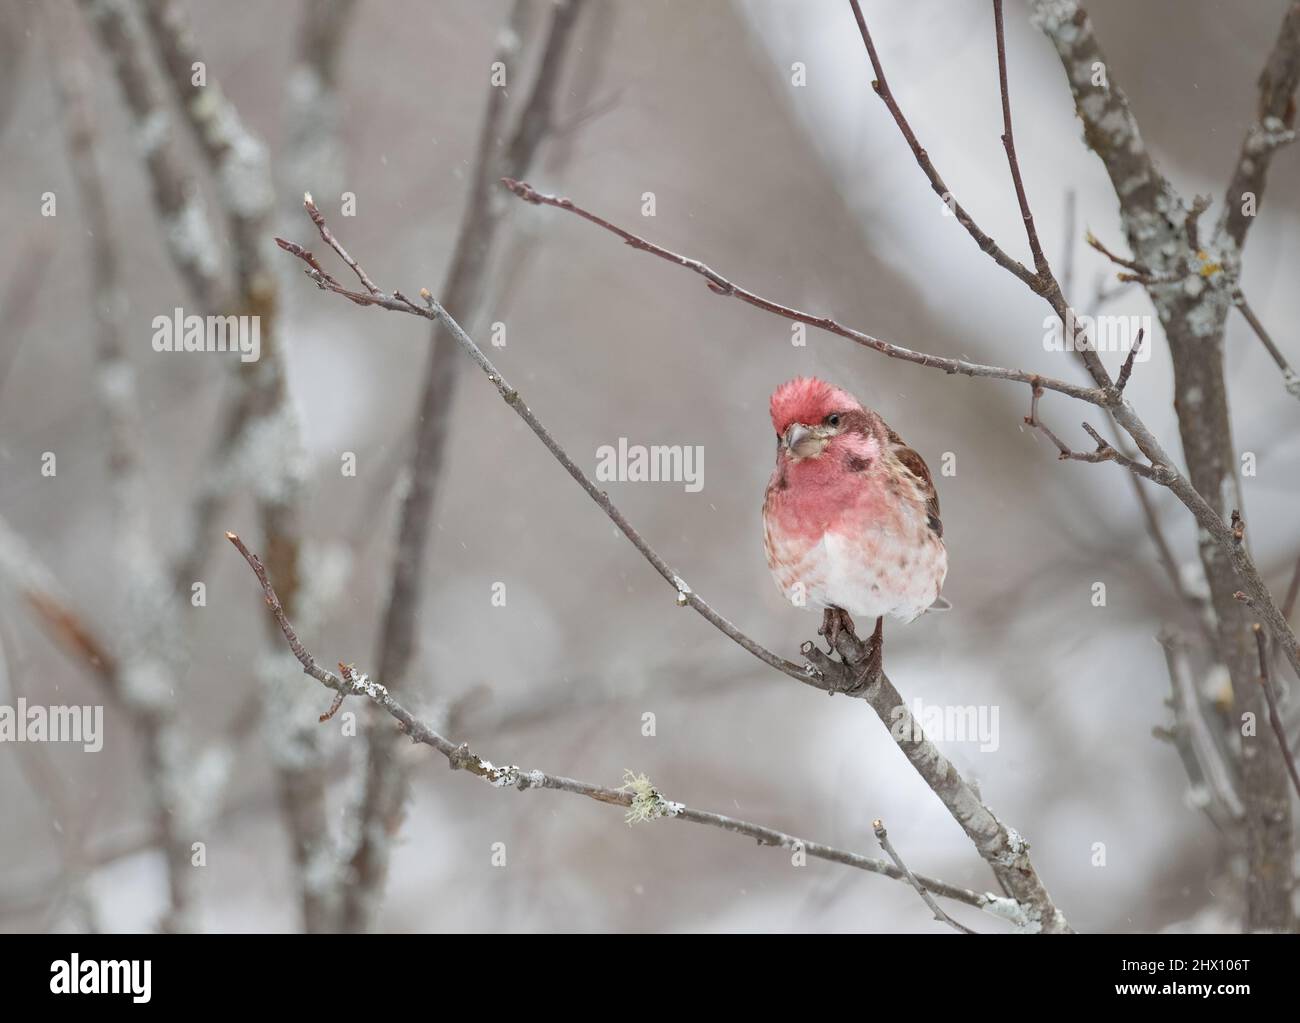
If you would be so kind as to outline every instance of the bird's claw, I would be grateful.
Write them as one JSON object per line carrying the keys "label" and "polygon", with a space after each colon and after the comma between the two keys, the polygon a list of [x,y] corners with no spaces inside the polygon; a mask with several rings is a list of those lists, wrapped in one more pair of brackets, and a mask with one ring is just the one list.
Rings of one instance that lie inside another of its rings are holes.
{"label": "bird's claw", "polygon": [[822,625],[818,630],[818,634],[826,639],[828,643],[827,655],[833,655],[837,650],[839,636],[845,632],[856,639],[856,633],[854,623],[847,612],[839,608],[825,608]]}

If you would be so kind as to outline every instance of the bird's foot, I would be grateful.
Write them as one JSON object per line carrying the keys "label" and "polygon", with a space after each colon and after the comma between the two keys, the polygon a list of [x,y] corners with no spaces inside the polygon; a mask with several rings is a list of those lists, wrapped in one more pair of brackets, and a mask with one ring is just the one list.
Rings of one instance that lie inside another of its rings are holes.
{"label": "bird's foot", "polygon": [[825,608],[822,625],[817,633],[828,641],[828,655],[832,655],[836,652],[839,636],[844,632],[857,639],[855,627],[851,617],[847,612],[839,608]]}
{"label": "bird's foot", "polygon": [[879,617],[872,635],[869,641],[868,654],[857,677],[854,687],[855,691],[861,691],[874,684],[883,672],[883,617]]}

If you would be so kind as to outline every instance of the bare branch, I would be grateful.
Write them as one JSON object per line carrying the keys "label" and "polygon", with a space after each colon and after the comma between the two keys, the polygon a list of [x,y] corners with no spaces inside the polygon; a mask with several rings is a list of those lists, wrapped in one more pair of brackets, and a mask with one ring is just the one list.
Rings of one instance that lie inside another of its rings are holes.
{"label": "bare branch", "polygon": [[[123,655],[104,681],[121,699],[143,738],[153,810],[162,836],[171,902],[164,924],[167,930],[188,931],[197,927],[197,894],[189,844],[201,820],[178,809],[178,794],[189,789],[193,766],[177,752],[187,747],[168,680],[176,677],[176,663],[168,653],[181,647],[178,624],[165,606],[166,570],[154,544],[147,507],[148,485],[141,470],[143,447],[134,372],[121,340],[119,259],[108,198],[97,168],[97,140],[84,67],[71,50],[71,35],[58,7],[49,10],[51,44],[60,83],[59,93],[70,158],[92,239],[89,274],[94,290],[100,401],[107,425],[109,477],[113,508],[112,532],[118,594],[128,611],[116,642]],[[37,612],[65,624],[75,645],[85,643],[84,632],[76,629],[74,616],[65,608],[57,611],[28,599]]]}
{"label": "bare branch", "polygon": [[[1038,0],[1035,18],[1060,51],[1089,141],[1105,164],[1117,191],[1133,245],[1135,223],[1163,217],[1157,210],[1187,208],[1154,168],[1123,94],[1111,83],[1101,104],[1088,104],[1086,98],[1096,93],[1090,78],[1094,62],[1102,58],[1086,14],[1071,0],[1048,3]],[[1300,671],[1300,648],[1293,630],[1280,613],[1244,546],[1236,545],[1220,512],[1206,500],[1201,490],[1174,468],[1174,460],[1114,385],[1092,345],[1083,337],[1075,347],[1097,385],[1100,401],[1152,465],[1149,469],[1121,455],[1118,460],[1105,453],[1087,460],[1115,461],[1170,488],[1212,538],[1243,584],[1298,675]],[[1070,332],[1074,329],[1075,316],[1049,267],[1029,286],[1046,300]],[[881,94],[927,176],[934,170],[888,90]],[[880,66],[857,0],[850,1],[879,80]],[[1070,393],[1040,380],[1026,380],[1030,385]],[[1005,267],[1023,280],[1024,268]],[[1104,119],[1098,120],[1097,107],[1107,111]],[[1000,265],[1006,265],[996,252],[989,252]],[[1185,229],[1176,236],[1185,243]],[[1231,433],[1226,428],[1220,431],[1224,439]],[[1151,235],[1148,244],[1164,237]],[[1218,495],[1218,487],[1205,491]]]}
{"label": "bare branch", "polygon": [[[1038,237],[1029,205],[1014,143],[1007,76],[1007,63],[1003,19],[1003,0],[993,0],[997,57],[1004,129],[1002,138],[1008,161],[1024,226],[1039,280],[1044,279],[1050,272],[1047,260]],[[865,23],[855,0],[854,7],[864,39],[868,39]],[[873,57],[873,67],[877,64],[868,40],[868,47]],[[1034,282],[1026,282],[1033,288]]]}
{"label": "bare branch", "polygon": [[[55,578],[36,554],[7,523],[0,519],[0,579],[9,582],[57,643],[88,665],[106,693],[126,711],[141,734],[153,813],[166,860],[170,904],[162,926],[168,931],[189,931],[195,928],[195,875],[190,862],[190,844],[201,823],[177,812],[178,796],[187,788],[186,764],[178,759],[179,751],[192,749],[176,729],[173,705],[166,688],[168,664],[128,650],[124,656],[117,656],[73,604]],[[159,608],[151,606],[141,611],[159,617]],[[161,628],[160,621],[149,621],[149,628]],[[125,596],[138,596],[129,589]]]}
{"label": "bare branch", "polygon": [[1122,453],[1107,441],[1086,421],[1081,426],[1097,444],[1096,450],[1089,452],[1079,452],[1072,449],[1042,422],[1038,414],[1038,403],[1044,392],[1040,386],[1032,386],[1030,413],[1023,418],[1025,424],[1043,433],[1057,449],[1059,459],[1095,463],[1110,461],[1127,468],[1136,475],[1158,483],[1163,482],[1163,478],[1155,467],[1143,464]]}
{"label": "bare branch", "polygon": [[1300,374],[1291,368],[1284,355],[1276,345],[1268,332],[1247,302],[1241,289],[1237,288],[1232,295],[1233,302],[1282,372],[1284,385],[1289,394],[1300,399]]}
{"label": "bare branch", "polygon": [[[1121,204],[1121,212],[1127,221],[1144,218],[1157,208],[1157,198],[1169,187],[1156,168],[1123,92],[1116,85],[1111,67],[1102,54],[1087,14],[1076,3],[1034,0],[1033,20],[1057,49],[1083,125],[1085,140],[1102,161]],[[1108,83],[1100,88],[1093,83],[1094,67],[1106,67]]]}
{"label": "bare branch", "polygon": [[1134,362],[1141,348],[1145,334],[1144,328],[1140,328],[1132,346],[1126,357],[1116,381],[1116,393],[1122,395],[1133,370]]}
{"label": "bare branch", "polygon": [[1088,245],[1114,263],[1138,274],[1148,275],[1152,272],[1146,265],[1134,260],[1121,257],[1105,246],[1090,230],[1085,233],[1085,240]]}
{"label": "bare branch", "polygon": [[[1230,530],[1220,515],[1189,480],[1176,470],[1173,458],[1118,391],[1086,338],[1076,347],[1098,386],[1090,389],[1022,371],[979,366],[902,349],[843,326],[827,318],[819,318],[773,302],[733,284],[705,264],[657,246],[574,204],[571,200],[537,192],[528,184],[511,180],[503,182],[522,199],[567,210],[619,236],[630,245],[703,276],[714,293],[734,297],[779,316],[819,327],[886,355],[964,375],[989,377],[1026,383],[1105,407],[1151,463],[1151,480],[1169,487],[1226,555],[1263,614],[1267,624],[1295,670],[1300,674],[1300,646],[1292,629],[1278,611],[1246,549],[1233,546]],[[1067,326],[1075,317],[1054,279],[1049,277],[1044,297]],[[1125,121],[1121,131],[1146,157],[1122,94],[1114,90]],[[1084,36],[1088,53],[1098,52],[1089,26]],[[357,301],[357,296],[342,289],[341,293]],[[915,140],[909,126],[904,131]],[[1108,456],[1097,460],[1116,461]],[[1060,25],[1054,19],[1048,27]]]}
{"label": "bare branch", "polygon": [[843,325],[830,318],[804,312],[754,293],[732,282],[704,263],[664,248],[626,230],[579,206],[569,199],[539,192],[525,182],[505,178],[503,184],[524,201],[550,206],[570,212],[620,237],[631,247],[651,254],[700,275],[715,294],[734,298],[785,319],[804,323],[842,337],[889,357],[959,375],[990,378],[1025,383],[1037,382],[1041,386],[1096,405],[1104,404],[1104,395],[1097,388],[1087,388],[1021,370],[982,365],[915,351],[889,343]]}

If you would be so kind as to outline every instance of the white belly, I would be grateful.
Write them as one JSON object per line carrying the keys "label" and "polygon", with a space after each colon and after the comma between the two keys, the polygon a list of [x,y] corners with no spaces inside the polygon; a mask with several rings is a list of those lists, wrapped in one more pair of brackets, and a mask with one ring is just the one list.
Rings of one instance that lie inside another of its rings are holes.
{"label": "white belly", "polygon": [[875,536],[870,543],[829,532],[796,558],[793,551],[782,551],[785,568],[772,570],[778,586],[792,603],[817,610],[829,607],[843,608],[856,618],[871,619],[888,615],[911,622],[937,600],[947,571],[946,552],[942,544],[923,535],[908,538],[907,543],[891,536]]}

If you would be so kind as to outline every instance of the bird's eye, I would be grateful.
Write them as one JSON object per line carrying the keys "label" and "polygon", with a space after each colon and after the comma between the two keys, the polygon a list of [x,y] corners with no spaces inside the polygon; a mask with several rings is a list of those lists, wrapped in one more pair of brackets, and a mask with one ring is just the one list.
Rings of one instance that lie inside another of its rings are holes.
{"label": "bird's eye", "polygon": [[829,415],[825,419],[826,424],[832,427],[838,427],[840,421],[840,417],[838,413],[833,413]]}

